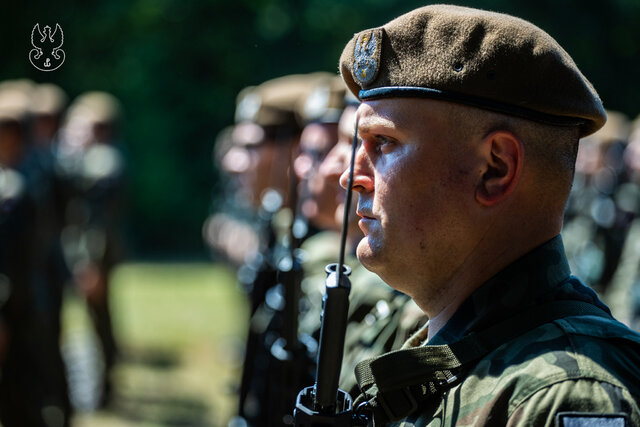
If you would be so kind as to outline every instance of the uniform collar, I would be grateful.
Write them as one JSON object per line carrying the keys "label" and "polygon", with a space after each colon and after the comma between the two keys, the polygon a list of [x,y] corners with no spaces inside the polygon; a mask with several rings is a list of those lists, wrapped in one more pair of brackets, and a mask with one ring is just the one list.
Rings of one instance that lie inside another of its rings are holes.
{"label": "uniform collar", "polygon": [[561,236],[559,235],[529,252],[505,268],[482,285],[465,300],[444,327],[429,341],[429,345],[448,344],[459,340],[467,333],[484,329],[497,322],[507,319],[526,308],[549,301],[566,299],[590,302],[608,311],[607,307],[599,300],[595,292],[571,274]]}

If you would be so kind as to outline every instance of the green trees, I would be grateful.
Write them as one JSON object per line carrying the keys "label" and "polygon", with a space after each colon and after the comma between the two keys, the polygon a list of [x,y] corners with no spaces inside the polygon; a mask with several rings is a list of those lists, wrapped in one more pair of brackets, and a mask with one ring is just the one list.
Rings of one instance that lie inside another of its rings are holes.
{"label": "green trees", "polygon": [[[209,208],[216,175],[211,162],[211,152],[217,131],[232,122],[236,94],[244,87],[284,74],[322,70],[337,72],[337,61],[344,44],[356,30],[376,26],[425,2],[420,1],[350,0],[133,0],[94,1],[87,2],[4,2],[0,8],[0,80],[25,77],[40,82],[49,81],[60,85],[73,97],[86,90],[106,90],[117,96],[125,107],[122,140],[129,162],[130,187],[127,217],[134,250],[141,256],[158,249],[163,253],[181,254],[201,251],[200,226]],[[640,14],[640,0],[576,0],[550,1],[467,0],[454,3],[502,11],[529,19],[550,33],[566,48],[598,90],[607,108],[620,110],[633,117],[640,112],[636,94],[640,92]],[[47,73],[34,69],[28,61],[31,30],[36,23],[52,26],[59,22],[64,31],[65,64],[55,72]]]}

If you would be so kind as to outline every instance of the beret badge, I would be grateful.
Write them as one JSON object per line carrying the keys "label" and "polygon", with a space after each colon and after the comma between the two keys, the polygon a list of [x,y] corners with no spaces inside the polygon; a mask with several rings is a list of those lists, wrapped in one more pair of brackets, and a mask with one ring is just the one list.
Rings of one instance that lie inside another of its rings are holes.
{"label": "beret badge", "polygon": [[380,47],[381,42],[380,35],[376,36],[376,32],[373,30],[363,32],[359,35],[355,44],[354,51],[353,76],[361,85],[367,84],[374,80],[379,67]]}

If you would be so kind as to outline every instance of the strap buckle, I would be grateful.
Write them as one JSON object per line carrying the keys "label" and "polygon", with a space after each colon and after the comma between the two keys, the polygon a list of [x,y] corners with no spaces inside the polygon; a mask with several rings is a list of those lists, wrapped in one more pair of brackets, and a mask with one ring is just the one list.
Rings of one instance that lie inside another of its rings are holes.
{"label": "strap buckle", "polygon": [[410,388],[406,387],[397,390],[377,393],[376,399],[386,416],[391,421],[397,421],[409,415],[418,409],[418,403]]}

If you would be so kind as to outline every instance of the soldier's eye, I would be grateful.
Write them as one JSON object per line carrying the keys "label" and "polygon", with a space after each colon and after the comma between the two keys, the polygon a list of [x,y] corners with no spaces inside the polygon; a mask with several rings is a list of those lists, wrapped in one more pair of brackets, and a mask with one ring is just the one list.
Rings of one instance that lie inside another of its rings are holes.
{"label": "soldier's eye", "polygon": [[393,139],[386,136],[381,135],[377,135],[376,137],[376,141],[379,149],[382,153],[388,153],[392,151],[394,147],[396,142]]}

